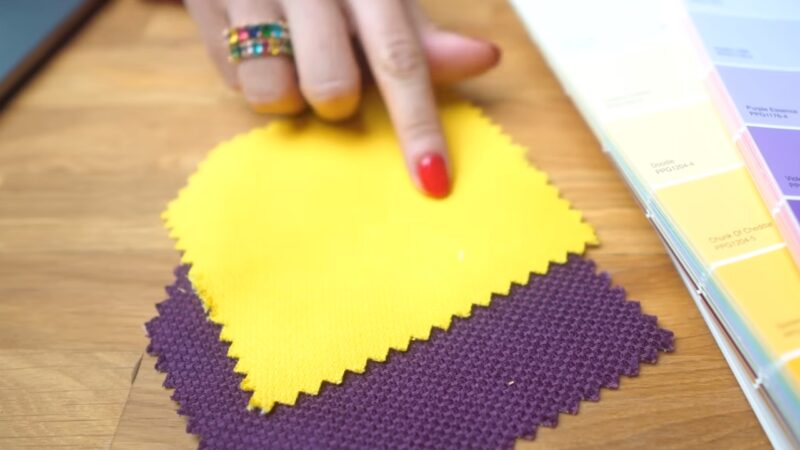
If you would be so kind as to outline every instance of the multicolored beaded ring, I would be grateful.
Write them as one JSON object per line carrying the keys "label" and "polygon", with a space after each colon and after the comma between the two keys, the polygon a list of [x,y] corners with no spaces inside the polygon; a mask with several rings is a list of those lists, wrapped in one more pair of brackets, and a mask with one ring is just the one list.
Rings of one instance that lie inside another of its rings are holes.
{"label": "multicolored beaded ring", "polygon": [[225,31],[224,35],[229,47],[229,59],[233,62],[238,62],[245,59],[266,56],[292,55],[292,51],[288,28],[283,21],[256,24],[230,28]]}

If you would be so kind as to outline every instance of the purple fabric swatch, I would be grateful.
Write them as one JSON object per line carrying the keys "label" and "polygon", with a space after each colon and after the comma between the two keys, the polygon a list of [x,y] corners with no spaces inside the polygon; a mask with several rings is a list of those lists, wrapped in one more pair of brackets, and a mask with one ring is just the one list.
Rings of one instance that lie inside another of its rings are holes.
{"label": "purple fabric swatch", "polygon": [[149,351],[158,357],[156,368],[168,374],[164,386],[175,389],[172,397],[180,404],[179,413],[188,417],[188,431],[199,436],[201,449],[322,449],[425,449],[511,448],[518,437],[534,438],[538,426],[555,426],[559,413],[576,413],[581,400],[598,400],[601,387],[617,388],[620,375],[636,376],[640,362],[656,362],[658,352],[673,349],[673,333],[659,328],[655,317],[642,314],[638,303],[627,301],[623,289],[612,286],[608,274],[596,274],[593,262],[573,255],[566,264],[552,264],[547,275],[532,275],[528,285],[513,286],[508,296],[496,295],[490,307],[474,307],[470,319],[455,318],[448,332],[435,329],[429,342],[413,342],[406,353],[392,351],[386,363],[369,363],[365,374],[347,374],[342,385],[325,385],[318,396],[302,395],[294,407],[280,405],[266,416],[245,410],[249,394],[238,387],[242,377],[234,372],[235,361],[226,356],[228,344],[219,341],[219,326],[207,320],[201,304],[186,276],[187,266],[176,269],[176,283],[166,289],[170,298],[156,306],[160,315],[146,324],[151,341]]}

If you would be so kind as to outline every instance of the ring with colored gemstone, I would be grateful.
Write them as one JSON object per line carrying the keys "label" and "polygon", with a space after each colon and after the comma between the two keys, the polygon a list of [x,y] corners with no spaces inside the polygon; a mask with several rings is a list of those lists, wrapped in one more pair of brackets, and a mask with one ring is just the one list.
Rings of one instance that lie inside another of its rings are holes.
{"label": "ring with colored gemstone", "polygon": [[267,56],[292,55],[292,50],[288,27],[283,21],[277,21],[229,28],[224,34],[229,50],[229,59],[234,62],[256,57]]}

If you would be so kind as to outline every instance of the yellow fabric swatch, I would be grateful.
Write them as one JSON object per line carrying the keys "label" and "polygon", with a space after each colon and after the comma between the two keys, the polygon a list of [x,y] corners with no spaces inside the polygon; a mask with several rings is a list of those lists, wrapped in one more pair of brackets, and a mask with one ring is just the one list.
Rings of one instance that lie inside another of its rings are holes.
{"label": "yellow fabric swatch", "polygon": [[391,124],[377,95],[367,94],[360,117],[347,125],[330,125],[312,118],[277,121],[216,147],[165,213],[165,218],[185,262],[191,264],[190,276],[212,319],[223,326],[221,339],[231,342],[229,356],[239,359],[235,370],[246,375],[241,388],[254,391],[249,405],[268,411],[278,402],[293,405],[299,392],[316,394],[322,382],[340,383],[345,371],[362,372],[368,360],[384,361],[390,349],[405,350],[412,339],[427,339],[433,327],[447,328],[453,315],[468,316],[473,304],[488,305],[492,293],[506,293],[512,282],[527,283],[530,272],[545,273],[550,262],[565,262],[568,253],[583,253],[586,244],[597,241],[592,230],[547,181],[546,175],[527,164],[523,148],[515,145],[476,108],[460,100],[442,101],[441,112],[455,175],[452,194],[445,200],[432,200],[419,193],[409,180]]}

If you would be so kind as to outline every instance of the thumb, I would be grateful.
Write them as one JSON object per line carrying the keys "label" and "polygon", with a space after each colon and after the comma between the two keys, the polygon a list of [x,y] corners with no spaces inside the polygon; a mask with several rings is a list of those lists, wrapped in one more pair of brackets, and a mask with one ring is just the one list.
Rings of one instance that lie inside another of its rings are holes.
{"label": "thumb", "polygon": [[428,67],[433,81],[439,83],[447,83],[457,81],[479,75],[494,67],[499,63],[501,56],[501,51],[498,46],[488,41],[459,34],[439,29],[430,20],[420,6],[416,0],[407,3],[410,18],[420,37],[422,47],[426,54]]}

